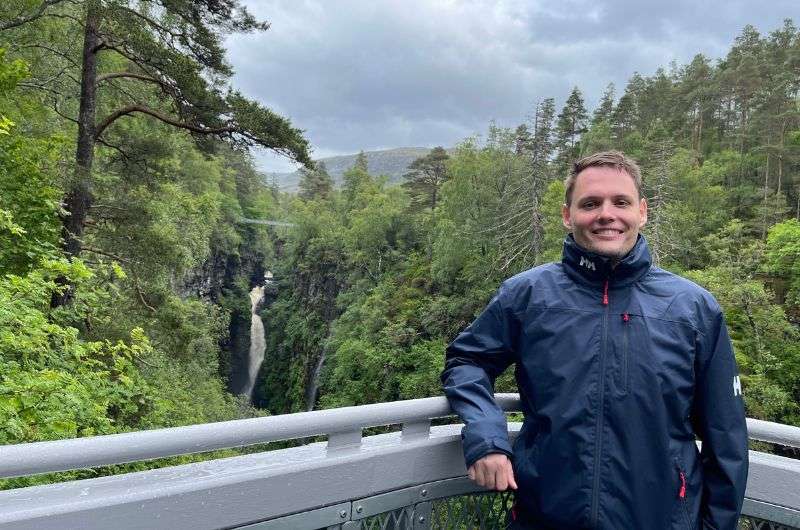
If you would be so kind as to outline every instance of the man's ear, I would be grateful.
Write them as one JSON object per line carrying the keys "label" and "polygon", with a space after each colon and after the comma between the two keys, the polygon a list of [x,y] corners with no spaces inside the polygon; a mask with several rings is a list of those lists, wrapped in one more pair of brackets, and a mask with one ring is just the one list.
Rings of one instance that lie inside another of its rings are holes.
{"label": "man's ear", "polygon": [[642,198],[640,201],[639,205],[641,221],[640,222],[639,228],[641,228],[646,224],[647,220],[647,213],[648,207],[646,199]]}
{"label": "man's ear", "polygon": [[566,204],[563,204],[561,212],[562,214],[562,223],[566,229],[571,231],[572,227],[570,215],[569,208]]}

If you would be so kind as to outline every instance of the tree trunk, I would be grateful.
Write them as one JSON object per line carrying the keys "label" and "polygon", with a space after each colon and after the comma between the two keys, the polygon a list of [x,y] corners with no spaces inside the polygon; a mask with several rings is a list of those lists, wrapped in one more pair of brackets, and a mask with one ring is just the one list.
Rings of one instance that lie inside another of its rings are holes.
{"label": "tree trunk", "polygon": [[[762,233],[761,237],[763,241],[766,237],[768,218],[768,198],[769,184],[770,162],[771,158],[768,150],[767,155],[764,183],[764,190],[763,209],[764,207],[763,220]],[[769,144],[769,138],[767,143]]]}
{"label": "tree trunk", "polygon": [[[62,245],[67,258],[71,260],[79,256],[82,250],[85,221],[92,201],[91,188],[91,179],[95,139],[96,93],[97,59],[98,46],[100,41],[98,34],[99,13],[95,2],[89,2],[87,6],[82,63],[82,71],[75,172],[64,202],[65,213],[62,217]],[[51,300],[51,307],[67,305],[73,299],[74,289],[65,278],[59,278],[58,283],[66,287],[63,292],[54,294]]]}
{"label": "tree trunk", "polygon": [[782,125],[778,157],[778,172],[776,194],[776,217],[779,213],[780,203],[780,196],[783,172],[783,155],[785,147],[785,138],[787,126],[787,120],[784,118]]}
{"label": "tree trunk", "polygon": [[703,118],[702,105],[699,108],[699,120],[697,138],[697,152],[701,154],[702,141],[703,129],[704,121],[703,123]]}

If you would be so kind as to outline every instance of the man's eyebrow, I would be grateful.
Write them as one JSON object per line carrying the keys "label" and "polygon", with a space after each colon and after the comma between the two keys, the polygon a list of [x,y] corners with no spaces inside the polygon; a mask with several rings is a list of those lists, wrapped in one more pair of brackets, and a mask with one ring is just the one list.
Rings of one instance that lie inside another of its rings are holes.
{"label": "man's eyebrow", "polygon": [[[584,202],[588,200],[601,200],[605,198],[604,196],[596,195],[588,195],[583,197],[578,198],[578,202]],[[618,194],[611,197],[613,199],[624,199],[631,200],[633,196],[628,194]]]}

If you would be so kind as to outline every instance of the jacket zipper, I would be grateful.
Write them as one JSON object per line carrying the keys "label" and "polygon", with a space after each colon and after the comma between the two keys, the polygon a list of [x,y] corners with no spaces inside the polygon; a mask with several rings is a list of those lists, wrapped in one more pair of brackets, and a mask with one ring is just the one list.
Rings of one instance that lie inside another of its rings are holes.
{"label": "jacket zipper", "polygon": [[626,312],[622,314],[623,326],[622,349],[621,387],[624,395],[629,392],[629,378],[628,374],[629,352],[629,343],[630,315]]}
{"label": "jacket zipper", "polygon": [[691,520],[688,509],[688,501],[686,497],[687,485],[686,476],[681,466],[676,459],[675,464],[678,471],[680,482],[680,488],[678,494],[687,529],[692,530]]}
{"label": "jacket zipper", "polygon": [[607,335],[609,308],[609,298],[608,294],[609,278],[606,278],[603,289],[602,305],[605,307],[602,323],[602,335],[600,363],[599,394],[599,401],[596,425],[596,443],[594,459],[594,481],[592,492],[591,525],[594,529],[597,525],[599,508],[600,456],[602,449],[604,402],[605,376],[605,364]]}

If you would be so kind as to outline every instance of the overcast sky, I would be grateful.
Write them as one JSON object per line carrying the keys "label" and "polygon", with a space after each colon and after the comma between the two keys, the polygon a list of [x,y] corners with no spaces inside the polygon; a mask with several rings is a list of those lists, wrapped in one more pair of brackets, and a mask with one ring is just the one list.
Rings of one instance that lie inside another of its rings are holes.
{"label": "overcast sky", "polygon": [[[538,99],[554,96],[559,110],[573,85],[583,91],[588,109],[593,109],[607,83],[615,82],[618,97],[633,72],[650,75],[660,66],[667,68],[672,60],[685,65],[697,52],[713,58],[723,57],[745,25],[751,24],[764,34],[778,28],[786,17],[800,25],[800,0],[616,0],[531,0],[527,1],[361,0],[243,0],[253,14],[272,25],[263,33],[231,37],[228,41],[229,58],[235,68],[234,87],[290,119],[296,127],[303,129],[313,148],[313,158],[395,147],[454,145],[468,136],[485,133],[491,119],[501,126],[515,127],[526,120]],[[290,171],[295,168],[284,159],[259,153],[256,160],[265,171]]]}

